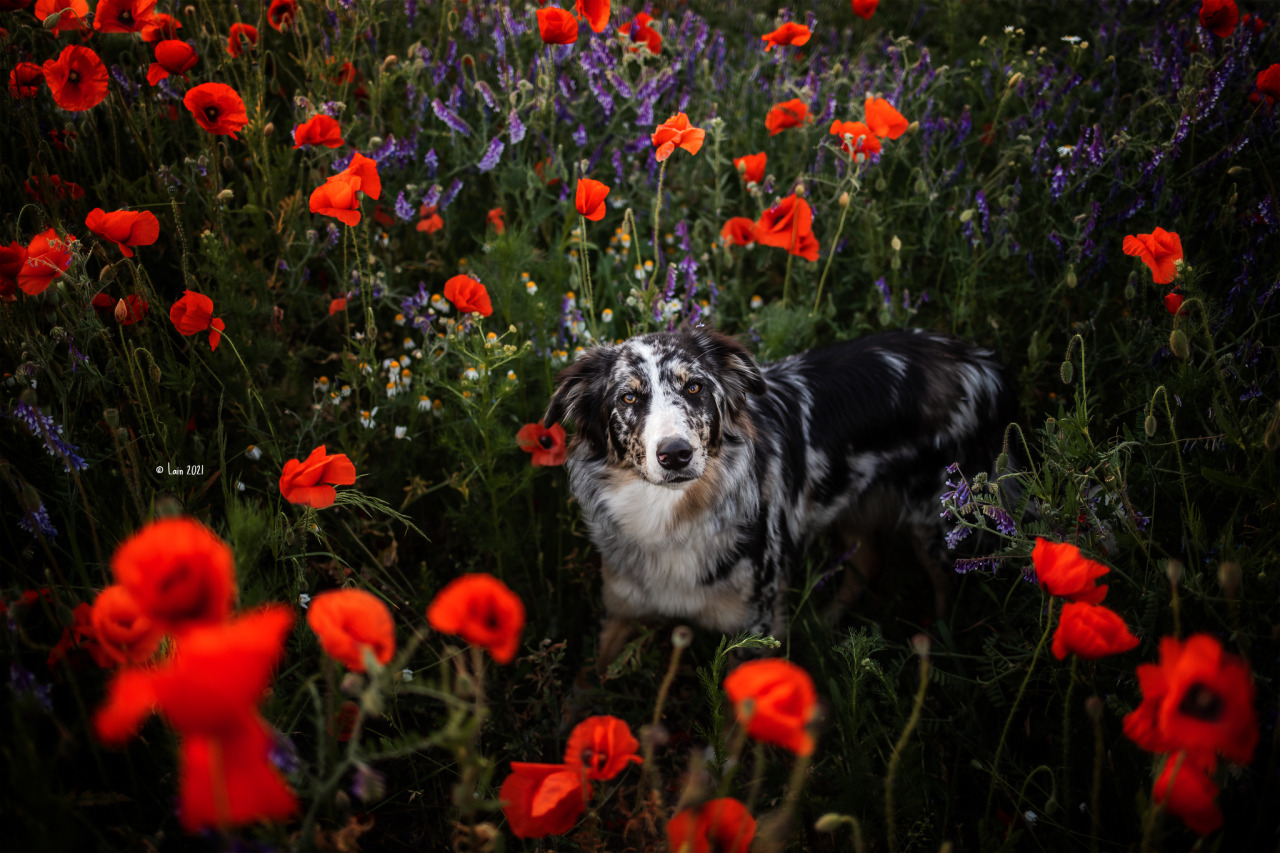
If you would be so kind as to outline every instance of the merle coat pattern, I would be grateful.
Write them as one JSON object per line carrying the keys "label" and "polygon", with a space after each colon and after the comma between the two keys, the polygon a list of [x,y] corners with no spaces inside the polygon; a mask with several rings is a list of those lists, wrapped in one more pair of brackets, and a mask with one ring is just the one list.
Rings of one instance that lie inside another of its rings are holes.
{"label": "merle coat pattern", "polygon": [[938,500],[950,462],[989,469],[1004,426],[1014,415],[1014,398],[1006,373],[989,352],[954,338],[922,331],[887,332],[799,354],[760,367],[734,339],[702,329],[646,335],[588,351],[562,373],[543,422],[549,425],[564,418],[577,426],[566,458],[571,485],[602,558],[606,616],[598,661],[603,667],[620,651],[634,619],[675,616],[721,632],[785,633],[785,584],[807,541],[836,522],[868,543],[872,527],[908,527],[918,556],[933,577],[938,608],[944,606],[943,537]]}

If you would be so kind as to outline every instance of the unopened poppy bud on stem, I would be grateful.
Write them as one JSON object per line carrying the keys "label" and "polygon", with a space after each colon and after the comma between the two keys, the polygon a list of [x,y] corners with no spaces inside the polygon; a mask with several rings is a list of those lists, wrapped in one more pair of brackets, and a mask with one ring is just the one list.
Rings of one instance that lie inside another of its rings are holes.
{"label": "unopened poppy bud on stem", "polygon": [[114,408],[106,408],[103,413],[103,418],[108,427],[113,430],[119,428],[119,410]]}
{"label": "unopened poppy bud on stem", "polygon": [[1099,697],[1094,695],[1087,698],[1085,702],[1085,706],[1086,714],[1094,721],[1099,721],[1102,717],[1104,709],[1104,705],[1103,700]]}
{"label": "unopened poppy bud on stem", "polygon": [[385,73],[397,66],[399,61],[398,56],[393,54],[387,56],[383,61],[381,67],[381,73]]}
{"label": "unopened poppy bud on stem", "polygon": [[918,633],[911,638],[911,645],[913,652],[923,658],[928,658],[931,648],[931,638],[927,635],[922,633]]}
{"label": "unopened poppy bud on stem", "polygon": [[1169,339],[1169,347],[1171,352],[1177,357],[1184,360],[1189,357],[1189,342],[1185,333],[1180,329],[1175,328],[1171,331]]}
{"label": "unopened poppy bud on stem", "polygon": [[269,137],[273,135],[275,130],[273,122],[268,122],[263,128],[263,134],[265,137]]}
{"label": "unopened poppy bud on stem", "polygon": [[1016,72],[1009,78],[1008,85],[1011,89],[1020,83],[1023,78],[1022,72]]}
{"label": "unopened poppy bud on stem", "polygon": [[1144,431],[1147,436],[1151,437],[1155,435],[1158,426],[1156,418],[1153,414],[1148,414],[1144,421]]}
{"label": "unopened poppy bud on stem", "polygon": [[692,629],[684,625],[680,625],[673,630],[672,637],[672,643],[675,648],[680,649],[686,648],[692,643],[693,634]]}
{"label": "unopened poppy bud on stem", "polygon": [[841,194],[838,200],[838,204],[842,209],[847,207],[851,200],[850,194],[846,191]]}
{"label": "unopened poppy bud on stem", "polygon": [[1069,385],[1073,379],[1074,368],[1072,363],[1069,361],[1063,361],[1060,367],[1060,377],[1062,382]]}
{"label": "unopened poppy bud on stem", "polygon": [[216,199],[220,201],[228,201],[234,199],[234,191],[230,188],[225,188],[217,194]]}
{"label": "unopened poppy bud on stem", "polygon": [[845,816],[838,813],[831,812],[823,815],[815,822],[814,827],[816,831],[826,833],[831,833],[835,832],[848,820]]}
{"label": "unopened poppy bud on stem", "polygon": [[1218,582],[1229,599],[1234,599],[1239,591],[1242,574],[1240,565],[1232,560],[1221,564],[1218,569]]}
{"label": "unopened poppy bud on stem", "polygon": [[891,249],[895,252],[900,252],[902,247],[902,243],[900,239],[896,234],[891,239],[890,243]]}
{"label": "unopened poppy bud on stem", "polygon": [[915,135],[919,130],[919,121],[913,121],[908,124],[905,135],[909,137]]}
{"label": "unopened poppy bud on stem", "polygon": [[1184,571],[1184,566],[1181,561],[1174,559],[1170,559],[1165,564],[1165,573],[1171,585],[1175,587],[1179,586],[1183,577]]}

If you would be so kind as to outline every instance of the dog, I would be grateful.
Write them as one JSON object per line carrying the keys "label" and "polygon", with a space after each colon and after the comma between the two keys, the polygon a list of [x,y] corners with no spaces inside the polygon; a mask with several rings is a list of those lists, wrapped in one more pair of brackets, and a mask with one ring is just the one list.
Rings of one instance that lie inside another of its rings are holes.
{"label": "dog", "polygon": [[876,531],[894,527],[912,538],[915,552],[932,579],[939,616],[945,608],[947,579],[940,501],[947,465],[957,462],[971,470],[989,469],[1017,406],[1012,381],[990,352],[955,338],[921,330],[884,332],[758,365],[744,345],[723,334],[701,328],[648,334],[587,350],[560,374],[543,422],[546,427],[563,420],[575,426],[566,461],[570,484],[602,561],[605,616],[596,661],[601,671],[623,650],[634,621],[658,617],[680,618],[721,633],[750,632],[785,636],[787,582],[808,541],[834,525],[860,546],[853,584],[842,596],[852,599],[874,567]]}

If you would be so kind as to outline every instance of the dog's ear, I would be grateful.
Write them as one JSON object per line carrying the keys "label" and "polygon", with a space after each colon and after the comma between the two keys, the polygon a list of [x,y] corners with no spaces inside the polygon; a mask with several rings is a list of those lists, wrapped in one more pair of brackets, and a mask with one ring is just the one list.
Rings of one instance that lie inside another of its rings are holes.
{"label": "dog's ear", "polygon": [[763,394],[766,388],[762,373],[748,350],[735,339],[719,332],[711,331],[702,333],[706,351],[718,361],[722,371],[721,379],[726,389],[729,407],[735,412],[745,404],[749,394]]}
{"label": "dog's ear", "polygon": [[617,356],[612,346],[597,346],[585,352],[559,374],[554,392],[543,418],[543,427],[548,427],[562,420],[566,420],[575,426],[578,436],[588,443],[591,456],[598,457],[606,452],[606,426],[607,414],[604,410],[604,398],[609,377]]}

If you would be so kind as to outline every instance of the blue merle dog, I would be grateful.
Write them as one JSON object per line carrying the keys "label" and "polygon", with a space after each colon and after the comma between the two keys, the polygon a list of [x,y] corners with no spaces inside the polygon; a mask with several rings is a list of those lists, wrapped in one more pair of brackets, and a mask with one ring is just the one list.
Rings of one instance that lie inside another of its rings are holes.
{"label": "blue merle dog", "polygon": [[589,350],[561,373],[543,424],[566,420],[577,427],[566,458],[571,486],[602,559],[605,618],[596,665],[604,668],[623,648],[634,620],[661,617],[685,619],[715,631],[785,634],[787,582],[809,539],[835,525],[858,550],[842,597],[852,600],[876,565],[875,541],[887,532],[907,537],[932,580],[939,616],[946,604],[943,535],[939,501],[947,465],[956,461],[976,471],[989,469],[1017,405],[1007,372],[988,351],[947,336],[918,330],[881,333],[758,365],[743,346],[723,334],[700,329],[646,335]]}

